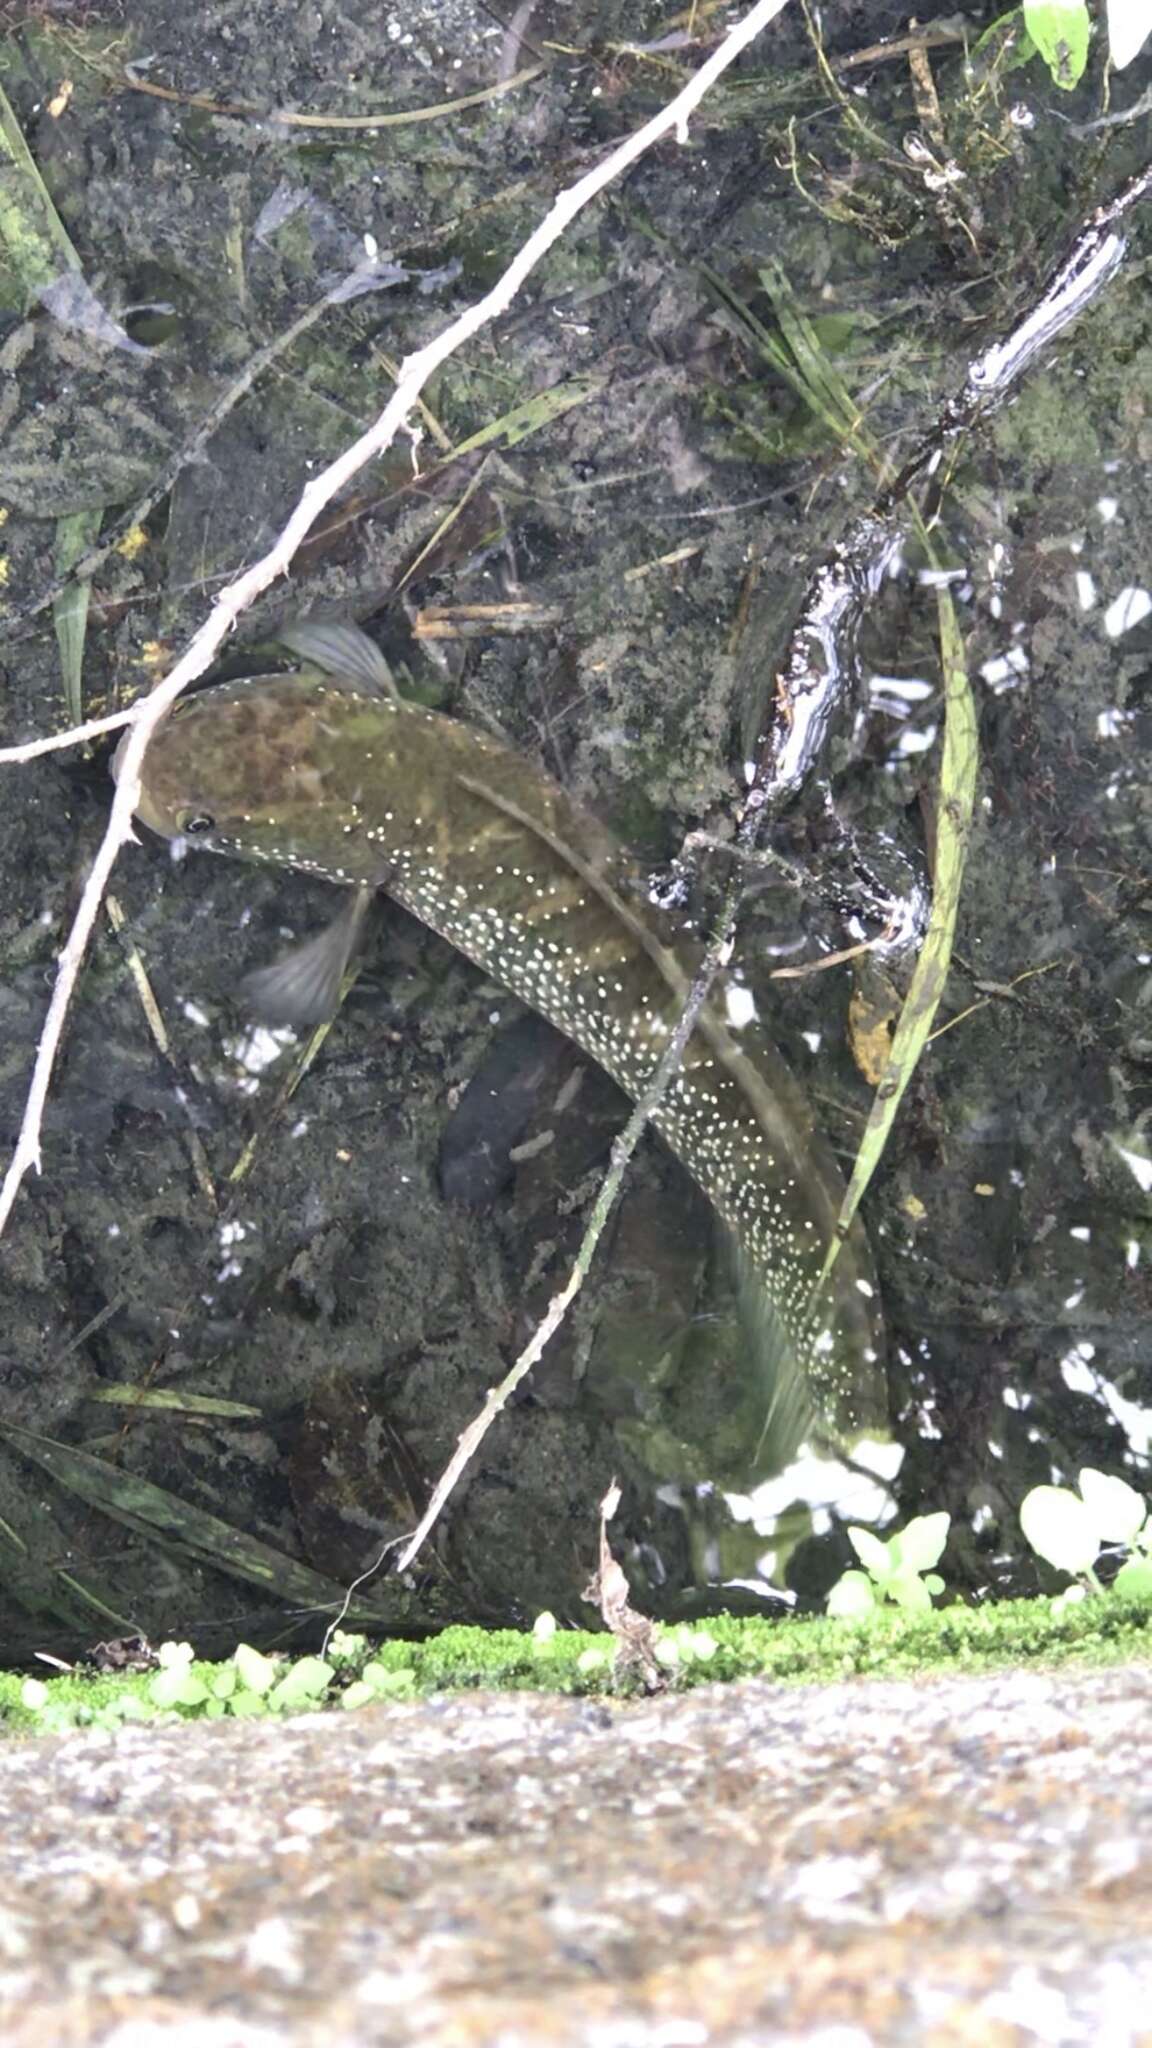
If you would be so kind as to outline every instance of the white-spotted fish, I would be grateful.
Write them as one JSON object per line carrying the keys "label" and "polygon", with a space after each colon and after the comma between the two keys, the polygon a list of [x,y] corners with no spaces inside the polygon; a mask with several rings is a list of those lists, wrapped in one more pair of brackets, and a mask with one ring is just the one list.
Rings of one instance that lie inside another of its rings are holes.
{"label": "white-spotted fish", "polygon": [[[383,889],[571,1038],[635,1098],[649,1078],[690,988],[692,949],[666,945],[644,898],[642,878],[609,834],[525,757],[485,733],[398,697],[380,651],[356,627],[304,624],[282,634],[283,643],[307,664],[298,672],[228,682],[181,701],[159,730],[146,756],[138,815],[151,829],[221,853],[301,869],[350,888],[349,904],[332,929],[249,982],[264,1013],[303,1022],[330,1008],[370,893]],[[885,1379],[879,1362],[875,1289],[866,1239],[853,1228],[822,1291],[816,1291],[844,1189],[797,1084],[762,1032],[730,1027],[723,983],[703,1013],[654,1124],[707,1194],[735,1240],[741,1303],[769,1399],[765,1451],[777,1468],[805,1437],[842,1450],[887,1430]]]}

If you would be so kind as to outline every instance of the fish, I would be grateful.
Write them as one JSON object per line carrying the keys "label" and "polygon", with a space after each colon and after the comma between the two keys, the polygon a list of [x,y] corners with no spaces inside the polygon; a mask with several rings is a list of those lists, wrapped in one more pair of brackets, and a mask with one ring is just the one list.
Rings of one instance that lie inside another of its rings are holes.
{"label": "fish", "polygon": [[[277,636],[301,667],[222,683],[179,700],[149,743],[135,817],[153,832],[200,849],[325,877],[349,893],[330,929],[246,981],[247,994],[265,1016],[300,1024],[330,1013],[371,903],[384,891],[572,1040],[635,1100],[645,1089],[689,994],[700,942],[665,932],[640,868],[607,828],[527,757],[499,738],[401,696],[380,650],[357,626],[307,620]],[[878,1297],[868,1240],[858,1220],[842,1237],[829,1275],[823,1273],[843,1197],[843,1182],[802,1090],[766,1032],[730,1021],[748,1010],[747,991],[733,1004],[734,974],[728,969],[715,985],[652,1124],[710,1199],[720,1223],[754,1370],[766,1387],[762,1459],[777,1471],[803,1445],[847,1455],[863,1440],[889,1436]]]}

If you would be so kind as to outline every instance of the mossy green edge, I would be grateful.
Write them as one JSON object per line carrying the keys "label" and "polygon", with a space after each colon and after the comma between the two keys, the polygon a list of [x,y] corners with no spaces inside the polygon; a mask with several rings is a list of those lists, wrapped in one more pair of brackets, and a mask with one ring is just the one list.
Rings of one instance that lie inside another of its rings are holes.
{"label": "mossy green edge", "polygon": [[[1068,1663],[1105,1666],[1152,1658],[1152,1609],[1146,1601],[1110,1596],[1059,1609],[1046,1599],[1009,1601],[982,1608],[953,1607],[920,1615],[891,1614],[868,1624],[814,1618],[773,1620],[718,1615],[662,1634],[670,1638],[706,1636],[716,1645],[708,1657],[686,1657],[669,1678],[675,1687],[758,1676],[785,1683],[827,1684],[857,1677],[909,1678]],[[611,1651],[610,1637],[561,1629],[545,1642],[526,1632],[457,1626],[426,1642],[395,1640],[380,1645],[372,1659],[390,1671],[405,1674],[415,1695],[452,1690],[536,1690],[583,1695],[618,1690],[609,1669],[581,1670],[578,1663],[587,1651]],[[145,1698],[149,1674],[85,1677],[43,1674],[51,1701],[97,1708],[129,1691]],[[0,1725],[12,1732],[34,1729],[38,1719],[21,1705],[22,1674],[0,1673]],[[196,1670],[207,1678],[221,1667],[198,1663]]]}

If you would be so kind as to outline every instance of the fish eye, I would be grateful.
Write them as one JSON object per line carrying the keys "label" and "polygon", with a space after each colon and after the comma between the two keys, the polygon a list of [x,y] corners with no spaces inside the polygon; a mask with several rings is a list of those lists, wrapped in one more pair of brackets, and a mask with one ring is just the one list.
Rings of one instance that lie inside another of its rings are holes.
{"label": "fish eye", "polygon": [[177,823],[181,834],[190,837],[201,836],[214,830],[216,821],[212,814],[202,811],[192,811],[178,815]]}

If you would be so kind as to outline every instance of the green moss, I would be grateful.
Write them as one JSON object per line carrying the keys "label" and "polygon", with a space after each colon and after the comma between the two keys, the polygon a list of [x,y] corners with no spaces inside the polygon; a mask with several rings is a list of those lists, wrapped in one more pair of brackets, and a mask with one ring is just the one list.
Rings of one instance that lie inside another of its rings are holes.
{"label": "green moss", "polygon": [[[761,1676],[783,1683],[827,1684],[855,1677],[904,1678],[1018,1667],[1032,1663],[1109,1665],[1152,1656],[1152,1610],[1146,1602],[1109,1596],[1061,1608],[1044,1599],[887,1617],[864,1625],[837,1620],[712,1617],[700,1625],[660,1629],[658,1651],[675,1686]],[[388,1641],[369,1654],[370,1689],[358,1685],[356,1697],[409,1697],[442,1691],[488,1689],[586,1693],[614,1691],[611,1637],[579,1631],[524,1632],[457,1626],[426,1642]],[[44,1720],[21,1704],[22,1676],[0,1673],[0,1715],[10,1733],[60,1724],[63,1709],[88,1722],[111,1704],[134,1698],[147,1713],[151,1673],[87,1678],[68,1673],[45,1681],[51,1713]],[[220,1697],[215,1681],[230,1667],[197,1663],[193,1671]],[[346,1663],[328,1701],[335,1706],[355,1667]]]}

